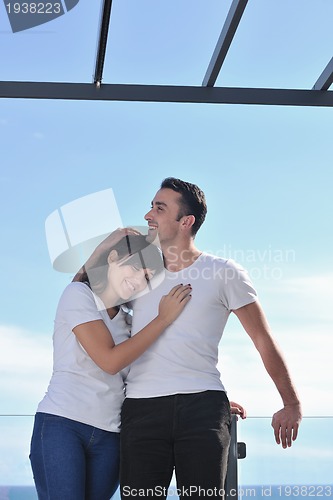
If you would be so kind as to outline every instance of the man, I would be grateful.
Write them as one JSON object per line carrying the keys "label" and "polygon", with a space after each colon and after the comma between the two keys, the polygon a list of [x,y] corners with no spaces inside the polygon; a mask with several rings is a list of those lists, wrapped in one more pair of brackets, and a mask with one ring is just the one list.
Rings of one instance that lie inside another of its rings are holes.
{"label": "man", "polygon": [[195,235],[204,221],[207,211],[204,193],[196,185],[170,177],[163,181],[152,202],[151,210],[145,215],[151,240],[158,236],[165,263],[165,276],[163,282],[148,294],[135,300],[133,306],[133,335],[156,316],[160,299],[177,283],[192,284],[192,297],[180,316],[145,354],[131,365],[126,388],[126,398],[122,409],[121,454],[121,487],[123,499],[141,496],[165,499],[174,469],[176,475],[178,492],[181,498],[222,497],[230,438],[230,409],[228,400],[217,367],[218,346],[228,317],[232,311],[236,315],[259,352],[266,369],[280,393],[284,407],[273,416],[272,423],[276,442],[286,448],[296,439],[301,417],[301,406],[283,357],[270,333],[269,327],[252,285],[245,271],[232,261],[208,255],[195,247]]}

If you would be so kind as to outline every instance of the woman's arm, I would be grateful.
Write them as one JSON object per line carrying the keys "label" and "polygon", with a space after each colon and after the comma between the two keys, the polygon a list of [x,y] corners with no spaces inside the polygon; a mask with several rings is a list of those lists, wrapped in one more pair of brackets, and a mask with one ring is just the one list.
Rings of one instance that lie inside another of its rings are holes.
{"label": "woman's arm", "polygon": [[72,329],[80,343],[91,358],[101,369],[111,374],[115,374],[138,358],[149,347],[153,344],[167,327],[177,318],[191,298],[191,289],[190,285],[177,285],[171,289],[171,291],[161,299],[159,306],[159,314],[148,325],[131,338],[117,345],[116,346],[109,331],[105,324],[102,320],[97,320],[81,324]]}

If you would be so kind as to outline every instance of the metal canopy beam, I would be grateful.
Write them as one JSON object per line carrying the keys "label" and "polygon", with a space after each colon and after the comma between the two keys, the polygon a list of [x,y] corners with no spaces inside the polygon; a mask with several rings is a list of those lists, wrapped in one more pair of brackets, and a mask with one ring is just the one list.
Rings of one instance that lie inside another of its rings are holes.
{"label": "metal canopy beam", "polygon": [[98,46],[97,51],[94,78],[94,84],[100,85],[102,81],[103,70],[105,58],[109,27],[111,11],[112,4],[112,0],[104,0],[100,23],[99,36]]}
{"label": "metal canopy beam", "polygon": [[313,87],[313,90],[328,90],[331,85],[333,82],[333,56],[332,58],[318,79]]}
{"label": "metal canopy beam", "polygon": [[232,4],[229,11],[218,41],[204,78],[203,81],[202,86],[213,87],[215,83],[230,46],[240,21],[248,1],[249,0],[233,0]]}
{"label": "metal canopy beam", "polygon": [[188,103],[236,104],[270,105],[285,106],[316,106],[333,107],[333,92],[329,91],[286,89],[249,88],[182,86],[144,85],[110,84],[104,84],[98,88],[94,84],[82,83],[24,82],[0,82],[0,98],[43,99],[85,100],[153,102]]}

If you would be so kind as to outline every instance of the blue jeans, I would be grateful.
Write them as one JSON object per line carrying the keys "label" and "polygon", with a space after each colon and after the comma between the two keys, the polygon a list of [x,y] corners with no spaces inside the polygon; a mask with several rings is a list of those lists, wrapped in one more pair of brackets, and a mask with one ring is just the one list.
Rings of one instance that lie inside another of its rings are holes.
{"label": "blue jeans", "polygon": [[66,418],[45,413],[36,413],[31,445],[30,459],[39,500],[109,500],[116,490],[119,484],[119,433],[109,432]]}
{"label": "blue jeans", "polygon": [[230,427],[231,423],[230,406],[227,396],[224,391],[205,391],[199,393],[175,395],[141,399],[126,398],[123,405],[121,420],[121,458],[120,475],[121,491],[123,500],[144,496],[159,499],[166,498],[174,469],[176,471],[177,491],[169,491],[171,497],[178,493],[181,498],[201,499],[206,497],[221,499],[224,495],[224,486],[230,441]]}

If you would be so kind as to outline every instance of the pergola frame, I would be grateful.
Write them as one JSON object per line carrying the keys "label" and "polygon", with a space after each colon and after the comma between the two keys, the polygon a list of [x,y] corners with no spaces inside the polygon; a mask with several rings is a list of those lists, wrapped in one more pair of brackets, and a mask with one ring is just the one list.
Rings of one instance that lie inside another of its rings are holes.
{"label": "pergola frame", "polygon": [[249,0],[233,0],[201,86],[144,85],[118,84],[102,84],[103,71],[110,23],[112,0],[104,0],[102,9],[93,83],[20,82],[16,81],[0,81],[0,98],[51,99],[153,102],[231,104],[332,107],[333,103],[333,93],[328,90],[333,82],[333,57],[329,62],[311,90],[289,89],[215,87],[215,83],[227,54],[247,4]]}
{"label": "pergola frame", "polygon": [[59,83],[37,82],[0,82],[0,96],[4,98],[49,99],[81,100],[121,101],[154,102],[189,103],[236,104],[306,106],[333,106],[333,93],[329,91],[313,90],[274,89],[256,88],[207,87],[181,86],[149,85],[104,84],[100,86],[87,83]]}

